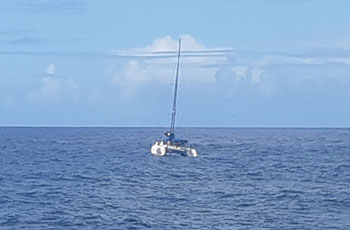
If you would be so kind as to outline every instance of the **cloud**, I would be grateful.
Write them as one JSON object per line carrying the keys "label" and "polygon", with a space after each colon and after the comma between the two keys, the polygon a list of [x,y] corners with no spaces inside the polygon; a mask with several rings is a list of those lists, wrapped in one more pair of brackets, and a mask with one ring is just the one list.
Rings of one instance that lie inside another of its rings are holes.
{"label": "cloud", "polygon": [[74,78],[69,78],[61,77],[56,75],[56,69],[54,64],[49,64],[46,68],[45,72],[46,76],[42,77],[41,80],[39,89],[34,91],[29,94],[29,101],[33,103],[47,103],[45,104],[60,103],[71,102],[75,103],[81,101],[82,94],[81,96],[80,88],[78,84]]}
{"label": "cloud", "polygon": [[53,42],[54,41],[51,41],[39,38],[33,37],[23,37],[14,39],[10,40],[6,40],[2,42],[5,43],[13,45],[30,45],[41,44]]}
{"label": "cloud", "polygon": [[331,61],[334,59],[325,59],[319,60],[307,58],[281,57],[277,57],[269,58],[263,57],[260,59],[266,59],[270,61],[262,61],[252,60],[240,66],[234,66],[234,64],[219,69],[216,74],[216,86],[219,92],[223,92],[228,96],[236,96],[240,95],[253,96],[282,97],[290,97],[288,98],[322,96],[330,94],[335,94],[339,93],[347,98],[350,94],[348,90],[350,87],[350,64],[343,60],[335,61]]}
{"label": "cloud", "polygon": [[3,43],[13,45],[25,45],[29,44],[30,45],[41,44],[55,42],[57,41],[39,38],[31,35],[37,31],[33,29],[10,29],[8,30],[0,30],[1,40],[0,38],[0,43]]}
{"label": "cloud", "polygon": [[[327,85],[334,87],[340,87],[342,82],[348,85],[350,73],[350,51],[343,49],[314,49],[308,52],[296,54],[280,53],[259,53],[239,51],[234,51],[230,48],[220,47],[209,48],[189,35],[181,36],[183,46],[182,47],[180,81],[184,81],[187,85],[195,87],[204,84],[211,84],[222,96],[253,96],[271,97],[296,93],[308,94],[308,92],[321,93]],[[111,55],[120,57],[127,56],[126,63],[117,68],[112,78],[112,82],[117,86],[119,91],[123,96],[132,97],[145,85],[152,83],[156,83],[164,86],[174,80],[178,41],[168,36],[153,40],[152,44],[142,48],[128,50],[112,51]]]}
{"label": "cloud", "polygon": [[131,97],[135,92],[139,86],[148,80],[147,77],[147,66],[143,66],[143,63],[139,63],[139,61],[133,60],[129,61],[128,61],[127,65],[122,69],[117,71],[112,78],[112,83],[116,84],[121,90],[121,92],[122,96],[127,97]]}
{"label": "cloud", "polygon": [[350,64],[333,62],[322,64],[281,64],[277,65],[273,64],[265,67],[266,70],[262,76],[263,79],[268,80],[273,83],[276,89],[280,89],[279,92],[282,93],[289,91],[298,92],[307,94],[311,92],[318,93],[324,93],[335,92],[334,89],[343,89],[350,87]]}
{"label": "cloud", "polygon": [[[79,39],[61,40],[55,39],[49,39],[32,36],[17,36],[16,37],[15,32],[8,32],[8,34],[5,30],[4,35],[0,40],[0,44],[1,43],[7,44],[15,46],[24,45],[42,45],[54,43],[57,44],[57,43],[72,42],[79,41]],[[60,55],[67,52],[56,52],[34,51],[30,52],[20,51],[11,51],[13,52],[9,52],[6,54],[17,55],[27,55],[38,56],[44,54],[51,55],[49,56],[54,56],[55,54],[56,53]],[[18,35],[21,35],[20,32],[18,32]],[[1,36],[1,31],[0,34]]]}
{"label": "cloud", "polygon": [[[344,93],[342,84],[348,86],[350,58],[350,50],[339,48],[320,48],[308,50],[300,53],[252,52],[233,50],[232,48],[219,46],[209,47],[189,35],[181,36],[182,41],[180,77],[180,82],[189,87],[200,87],[205,84],[210,85],[223,95],[233,96],[242,95],[254,95],[270,97],[283,94],[303,91],[305,96],[308,91],[321,92],[327,85],[341,88]],[[99,52],[95,53],[62,51],[49,52],[45,51],[39,52],[12,51],[0,52],[0,55],[20,55],[83,59],[96,59],[107,60],[113,64],[109,73],[109,82],[121,96],[131,98],[149,86],[169,87],[169,83],[174,82],[178,41],[168,36],[156,39],[150,44],[142,48],[137,48],[126,50],[114,50],[107,52]],[[57,77],[54,63],[45,68],[46,77],[54,77],[59,79],[59,92],[64,92],[65,85],[64,80]],[[50,89],[49,85],[55,86],[53,81],[41,84]],[[101,89],[100,95],[105,91]],[[91,101],[96,100],[92,97]]]}
{"label": "cloud", "polygon": [[19,36],[30,34],[34,32],[36,32],[36,30],[32,29],[12,29],[8,30],[0,30],[0,35],[5,36],[17,36],[21,35]]}
{"label": "cloud", "polygon": [[[146,58],[165,59],[175,57],[177,57],[178,47],[178,40],[172,39],[169,35],[164,37],[155,39],[152,44],[143,48],[138,48],[127,50],[113,50],[109,53],[113,56],[135,58]],[[231,53],[234,51],[229,47],[207,48],[204,45],[197,41],[190,35],[181,35],[181,57],[204,57],[208,56],[210,57],[219,56],[223,56],[229,53]]]}
{"label": "cloud", "polygon": [[61,80],[54,77],[45,77],[41,79],[42,83],[41,89],[40,90],[37,96],[41,97],[39,99],[50,101],[58,101],[61,99],[62,95],[62,82]]}
{"label": "cloud", "polygon": [[[135,94],[140,86],[151,82],[155,82],[164,84],[173,81],[175,74],[175,70],[177,58],[178,41],[167,36],[161,38],[155,39],[153,43],[143,48],[128,50],[112,51],[111,56],[128,56],[129,58],[125,65],[117,69],[112,78],[112,82],[116,85],[123,96],[130,97]],[[218,69],[218,65],[227,64],[227,52],[232,50],[229,48],[208,48],[189,35],[181,35],[181,44],[181,69],[180,74],[186,71],[185,81],[190,84],[195,82],[198,83],[215,82],[215,74]]]}
{"label": "cloud", "polygon": [[23,1],[19,1],[19,8],[23,10],[30,11],[72,11],[81,10],[87,7],[87,3],[86,1],[78,0],[21,0]]}
{"label": "cloud", "polygon": [[81,100],[80,88],[78,84],[74,79],[70,78],[66,79],[62,79],[55,77],[49,76],[41,78],[41,85],[39,89],[29,94],[29,101],[33,103],[37,103],[41,104],[42,103],[46,104],[71,102],[75,103]]}
{"label": "cloud", "polygon": [[350,49],[343,48],[337,47],[317,47],[319,48],[314,48],[309,50],[305,52],[300,54],[296,54],[296,56],[303,57],[312,57],[317,58],[324,57],[322,58],[338,57],[336,58],[343,57],[350,57]]}
{"label": "cloud", "polygon": [[[66,58],[89,59],[97,59],[95,58],[104,59],[116,59],[115,57],[110,55],[106,53],[90,52],[81,52],[61,51],[0,51],[0,55],[4,55],[23,56],[44,57],[49,57]],[[116,57],[119,58],[121,57]]]}
{"label": "cloud", "polygon": [[234,96],[243,95],[247,96],[288,97],[298,97],[302,95],[306,97],[312,95],[330,94],[328,92],[342,92],[343,96],[348,97],[349,93],[344,88],[350,88],[350,53],[348,49],[334,48],[319,48],[306,51],[303,53],[290,54],[284,53],[265,53],[239,52],[232,54],[228,57],[228,64],[219,68],[215,76],[217,92],[222,93],[227,96]]}
{"label": "cloud", "polygon": [[49,64],[46,69],[46,73],[49,74],[55,74],[55,65],[53,64]]}

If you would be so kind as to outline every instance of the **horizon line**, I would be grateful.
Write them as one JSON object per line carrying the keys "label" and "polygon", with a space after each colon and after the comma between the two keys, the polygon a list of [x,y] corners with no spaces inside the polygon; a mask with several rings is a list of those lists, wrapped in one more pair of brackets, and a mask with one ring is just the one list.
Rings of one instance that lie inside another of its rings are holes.
{"label": "horizon line", "polygon": [[[179,129],[188,128],[206,128],[211,129],[215,128],[242,129],[350,129],[350,126],[180,126],[175,128],[181,128]],[[0,125],[0,128],[162,128],[166,129],[170,127],[164,126],[121,126],[95,125]]]}

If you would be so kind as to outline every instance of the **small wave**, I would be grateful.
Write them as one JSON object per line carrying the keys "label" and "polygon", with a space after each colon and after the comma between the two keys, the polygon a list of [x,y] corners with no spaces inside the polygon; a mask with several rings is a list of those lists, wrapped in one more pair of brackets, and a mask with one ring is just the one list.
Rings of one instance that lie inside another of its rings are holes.
{"label": "small wave", "polygon": [[160,129],[120,129],[116,128],[106,129],[35,129],[11,130],[11,139],[6,133],[0,136],[0,186],[0,226],[7,229],[193,229],[347,229],[345,220],[349,213],[350,202],[349,198],[350,168],[349,153],[345,150],[350,149],[350,130],[343,130],[340,134],[334,131],[287,129],[194,129],[196,143],[200,152],[200,157],[195,159],[176,156],[162,158],[152,156],[149,152],[149,147]]}

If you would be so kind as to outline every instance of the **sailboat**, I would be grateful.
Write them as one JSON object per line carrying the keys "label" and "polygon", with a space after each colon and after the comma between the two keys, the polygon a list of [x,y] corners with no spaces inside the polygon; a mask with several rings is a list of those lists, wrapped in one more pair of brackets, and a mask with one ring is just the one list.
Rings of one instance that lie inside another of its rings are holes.
{"label": "sailboat", "polygon": [[178,87],[179,69],[180,59],[181,43],[181,39],[179,39],[178,51],[177,60],[176,75],[174,91],[173,104],[171,114],[171,119],[170,130],[165,133],[166,138],[162,140],[155,141],[151,148],[151,154],[159,156],[164,156],[168,153],[175,153],[186,154],[187,156],[198,157],[197,149],[193,148],[188,145],[188,141],[186,140],[175,138],[175,120],[176,116],[177,94]]}

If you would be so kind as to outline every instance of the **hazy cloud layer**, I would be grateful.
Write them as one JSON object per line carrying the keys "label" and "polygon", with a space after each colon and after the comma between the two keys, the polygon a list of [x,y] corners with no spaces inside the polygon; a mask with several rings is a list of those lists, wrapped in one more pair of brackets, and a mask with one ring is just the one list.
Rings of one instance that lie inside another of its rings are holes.
{"label": "hazy cloud layer", "polygon": [[37,31],[33,29],[11,29],[9,30],[0,30],[0,35],[5,36],[12,36],[10,37],[17,36],[21,36],[34,33],[35,32]]}
{"label": "hazy cloud layer", "polygon": [[[252,53],[241,51],[234,51],[230,48],[208,48],[188,35],[182,36],[183,52],[181,60],[181,78],[187,85],[195,87],[202,84],[210,83],[211,87],[228,96],[243,95],[252,95],[270,97],[289,93],[294,94],[322,93],[326,87],[338,87],[349,84],[350,64],[350,53],[343,49],[327,49],[332,51],[327,55],[323,48],[314,49],[308,53],[297,54],[259,53]],[[151,45],[138,49],[118,51],[113,51],[111,55],[121,56],[126,55],[129,59],[115,71],[112,82],[117,85],[122,95],[130,97],[138,92],[138,88],[151,82],[166,85],[174,79],[176,62],[177,41],[169,36],[156,39]],[[195,52],[198,56],[188,55]],[[211,57],[210,53],[218,54]]]}
{"label": "hazy cloud layer", "polygon": [[[211,84],[213,88],[221,89],[229,95],[242,94],[272,96],[282,92],[299,92],[301,88],[323,92],[320,87],[331,86],[335,87],[335,83],[339,83],[339,87],[348,84],[349,80],[350,51],[346,49],[334,48],[321,48],[293,54],[279,53],[256,53],[240,51],[235,51],[229,47],[208,47],[198,41],[190,35],[182,35],[182,50],[180,76],[180,81],[191,87],[196,87],[202,84]],[[153,43],[144,47],[127,50],[115,50],[103,53],[52,51],[54,52],[40,51],[14,51],[0,52],[0,55],[22,55],[64,58],[75,58],[116,60],[116,64],[111,69],[109,83],[115,85],[120,95],[131,98],[136,95],[143,86],[150,84],[159,84],[165,86],[174,81],[178,41],[168,36],[155,39]],[[55,73],[55,65],[51,64],[47,67],[46,74]]]}
{"label": "hazy cloud layer", "polygon": [[81,98],[80,87],[75,79],[71,77],[65,77],[56,75],[56,68],[55,64],[49,64],[44,71],[45,73],[43,77],[41,77],[40,84],[37,89],[29,93],[27,98],[30,103],[40,104],[45,103],[43,104],[66,103],[76,103],[80,102]]}
{"label": "hazy cloud layer", "polygon": [[[303,53],[258,53],[234,50],[228,47],[209,47],[199,42],[190,35],[182,36],[183,52],[181,58],[180,83],[179,108],[186,113],[186,122],[179,116],[180,124],[190,124],[188,120],[200,120],[206,124],[218,124],[218,121],[210,118],[215,117],[226,121],[225,125],[231,125],[231,119],[239,119],[241,125],[285,124],[282,116],[291,116],[289,125],[300,125],[305,120],[310,122],[304,124],[326,124],[330,117],[344,116],[350,113],[346,108],[350,99],[350,53],[345,49],[333,48],[328,54],[323,48],[310,50]],[[40,73],[35,73],[35,81],[27,81],[30,86],[19,85],[18,93],[13,93],[7,86],[6,82],[0,83],[0,106],[4,109],[27,105],[64,109],[68,106],[81,108],[88,112],[91,106],[113,111],[125,119],[136,122],[139,118],[132,111],[144,114],[150,122],[157,122],[152,111],[156,111],[163,123],[167,123],[173,85],[168,84],[174,81],[176,64],[177,40],[165,35],[143,48],[98,53],[65,51],[22,51],[0,52],[0,57],[21,60],[26,64],[29,59],[35,61],[32,68],[43,62]],[[272,113],[281,120],[269,120]],[[204,118],[200,118],[196,111],[200,111]],[[12,87],[18,87],[13,82]],[[36,57],[28,59],[27,56]]]}
{"label": "hazy cloud layer", "polygon": [[78,0],[22,0],[18,1],[19,0],[15,1],[20,5],[18,7],[23,10],[34,11],[59,11],[76,10],[80,10],[84,9],[87,5],[86,1]]}
{"label": "hazy cloud layer", "polygon": [[44,39],[33,37],[19,37],[21,38],[16,38],[14,39],[1,41],[1,43],[4,43],[12,45],[40,45],[46,43],[53,42]]}

